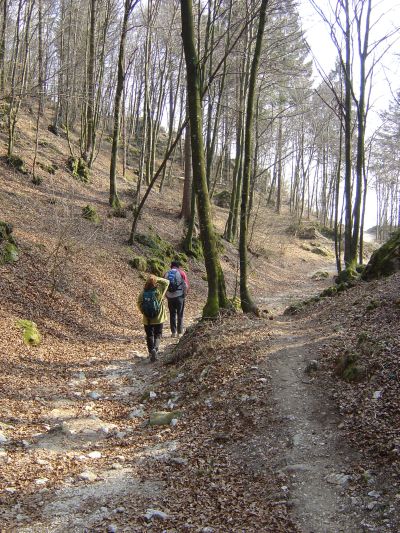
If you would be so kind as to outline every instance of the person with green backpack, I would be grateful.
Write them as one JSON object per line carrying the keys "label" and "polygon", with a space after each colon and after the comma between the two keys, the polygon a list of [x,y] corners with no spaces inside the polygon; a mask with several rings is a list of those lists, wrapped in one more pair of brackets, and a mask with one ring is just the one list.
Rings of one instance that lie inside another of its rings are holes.
{"label": "person with green backpack", "polygon": [[138,295],[137,304],[139,309],[143,316],[143,322],[146,335],[146,339],[150,361],[153,362],[156,360],[161,340],[163,328],[163,324],[166,320],[166,312],[163,300],[170,282],[166,279],[157,277],[154,275],[150,275],[145,283],[144,290]]}

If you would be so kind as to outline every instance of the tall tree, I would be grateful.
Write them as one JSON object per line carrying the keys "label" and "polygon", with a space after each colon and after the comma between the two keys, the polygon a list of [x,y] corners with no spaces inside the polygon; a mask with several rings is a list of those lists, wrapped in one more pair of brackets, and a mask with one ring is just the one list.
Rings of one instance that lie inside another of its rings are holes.
{"label": "tall tree", "polygon": [[120,130],[121,102],[123,94],[125,77],[125,54],[126,40],[128,29],[128,24],[129,18],[134,8],[139,2],[139,0],[125,0],[124,5],[124,12],[121,31],[120,40],[118,61],[117,74],[117,85],[115,94],[114,109],[113,132],[113,137],[111,153],[110,172],[110,181],[109,204],[114,208],[120,208],[120,201],[118,196],[116,180],[116,171]]}
{"label": "tall tree", "polygon": [[208,284],[208,292],[207,301],[203,309],[203,317],[214,317],[218,315],[220,308],[227,307],[224,279],[217,252],[215,235],[211,217],[211,208],[207,185],[202,123],[200,67],[195,46],[192,5],[192,0],[181,0],[182,38],[185,56],[187,79],[187,93],[190,127],[192,155],[193,181],[196,195],[200,229],[200,236],[203,247]]}
{"label": "tall tree", "polygon": [[248,254],[247,250],[248,230],[248,211],[251,167],[251,162],[253,154],[253,133],[254,111],[254,99],[256,87],[257,75],[261,52],[262,43],[266,20],[266,11],[269,0],[261,0],[260,15],[253,58],[251,66],[246,111],[245,136],[244,152],[243,175],[243,181],[240,216],[240,238],[239,245],[240,267],[240,289],[241,307],[244,312],[259,312],[251,297],[248,285]]}

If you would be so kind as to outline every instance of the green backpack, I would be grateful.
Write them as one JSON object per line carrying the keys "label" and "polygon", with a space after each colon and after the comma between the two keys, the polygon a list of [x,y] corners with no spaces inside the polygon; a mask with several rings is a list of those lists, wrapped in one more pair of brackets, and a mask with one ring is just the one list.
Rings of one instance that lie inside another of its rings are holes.
{"label": "green backpack", "polygon": [[141,305],[142,312],[144,316],[150,319],[156,318],[160,311],[161,307],[161,303],[157,297],[157,289],[156,288],[147,290],[143,291],[142,307]]}

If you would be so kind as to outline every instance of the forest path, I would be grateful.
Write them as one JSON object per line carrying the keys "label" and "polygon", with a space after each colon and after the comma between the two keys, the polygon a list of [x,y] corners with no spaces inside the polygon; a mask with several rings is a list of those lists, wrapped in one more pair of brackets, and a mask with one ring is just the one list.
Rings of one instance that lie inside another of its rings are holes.
{"label": "forest path", "polygon": [[[45,432],[37,435],[25,445],[31,463],[41,468],[44,474],[36,479],[37,492],[21,495],[17,505],[0,510],[12,529],[22,533],[54,533],[92,531],[116,531],[115,523],[124,522],[130,523],[130,515],[136,521],[142,521],[147,510],[159,508],[162,504],[164,482],[156,476],[149,479],[144,476],[140,468],[148,462],[161,460],[169,451],[143,438],[142,428],[152,409],[151,401],[143,401],[160,377],[160,366],[150,364],[147,355],[143,352],[126,347],[126,352],[111,364],[91,366],[98,362],[98,358],[83,364],[80,369],[66,376],[70,392],[69,397],[58,397],[47,403],[43,416],[47,423]],[[56,486],[50,486],[50,476],[56,468],[60,470]],[[107,404],[112,408],[112,403],[118,403],[121,407],[119,415],[113,414]],[[69,473],[63,475],[63,463],[69,463]],[[134,442],[134,453],[125,448]]]}
{"label": "forest path", "polygon": [[309,318],[295,320],[284,316],[279,316],[273,323],[273,340],[260,371],[269,373],[272,392],[273,411],[276,422],[275,427],[264,434],[265,445],[275,450],[274,467],[287,484],[281,488],[287,495],[292,518],[301,531],[305,533],[330,533],[363,531],[362,519],[357,513],[354,496],[347,490],[351,478],[348,474],[350,460],[354,459],[353,452],[347,449],[341,438],[339,426],[340,421],[323,389],[313,378],[313,371],[305,372],[308,364],[317,358],[318,347],[324,338],[317,325]]}

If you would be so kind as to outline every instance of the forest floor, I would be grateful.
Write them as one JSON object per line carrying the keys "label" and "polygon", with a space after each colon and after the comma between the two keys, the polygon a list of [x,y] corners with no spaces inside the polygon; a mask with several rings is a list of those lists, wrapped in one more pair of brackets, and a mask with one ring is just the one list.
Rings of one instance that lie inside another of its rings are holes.
{"label": "forest floor", "polygon": [[[293,316],[282,314],[286,306],[314,296],[333,283],[334,263],[331,242],[320,236],[311,244],[287,233],[291,217],[277,215],[271,210],[260,208],[251,245],[250,288],[259,306],[270,311],[259,318],[236,314],[210,322],[198,322],[206,292],[203,264],[192,259],[189,274],[191,289],[187,304],[187,331],[177,344],[166,324],[160,360],[153,365],[148,362],[140,317],[134,303],[144,279],[127,264],[133,253],[126,245],[130,220],[111,217],[107,205],[107,161],[99,157],[89,185],[76,182],[65,169],[65,141],[44,132],[41,159],[43,166],[57,162],[58,170],[35,187],[28,177],[3,166],[0,181],[1,219],[12,223],[21,255],[18,262],[0,267],[0,335],[2,339],[0,390],[0,531],[30,532],[132,531],[273,532],[400,531],[399,488],[400,421],[399,366],[400,276],[357,286],[334,297],[306,304]],[[162,195],[153,191],[140,224],[141,231],[154,231],[177,247],[183,229],[177,219],[176,182]],[[342,354],[352,355],[368,377],[350,384],[337,375]],[[237,252],[225,242],[222,259],[229,295],[234,293],[237,274]],[[17,320],[33,319],[44,336],[38,347],[24,345]],[[97,226],[82,218],[81,211],[87,203],[95,206],[102,220]],[[222,232],[227,210],[213,208],[217,231]],[[169,425],[151,425],[155,412],[169,412]],[[21,148],[32,144],[27,126],[20,134]],[[127,201],[131,183],[119,180],[120,191]],[[315,248],[326,251],[326,255],[315,254]],[[135,244],[135,254],[144,250]]]}

